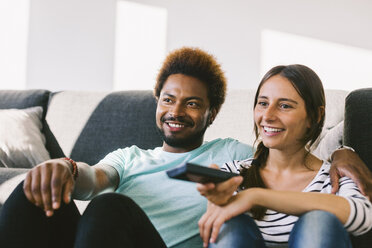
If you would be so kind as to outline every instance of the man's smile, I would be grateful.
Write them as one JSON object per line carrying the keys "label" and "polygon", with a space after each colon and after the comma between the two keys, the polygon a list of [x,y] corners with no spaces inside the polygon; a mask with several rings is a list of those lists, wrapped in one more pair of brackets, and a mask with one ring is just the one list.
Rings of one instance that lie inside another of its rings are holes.
{"label": "man's smile", "polygon": [[173,121],[173,120],[171,121],[164,121],[165,127],[166,128],[171,132],[179,132],[185,130],[185,128],[187,128],[193,126],[185,122]]}
{"label": "man's smile", "polygon": [[182,128],[186,126],[184,124],[172,123],[167,123],[170,127],[175,128]]}
{"label": "man's smile", "polygon": [[189,127],[191,127],[195,124],[190,120],[186,120],[186,118],[184,117],[174,117],[170,116],[172,117],[162,117],[161,120],[169,129],[170,131],[174,132],[184,130],[182,129]]}

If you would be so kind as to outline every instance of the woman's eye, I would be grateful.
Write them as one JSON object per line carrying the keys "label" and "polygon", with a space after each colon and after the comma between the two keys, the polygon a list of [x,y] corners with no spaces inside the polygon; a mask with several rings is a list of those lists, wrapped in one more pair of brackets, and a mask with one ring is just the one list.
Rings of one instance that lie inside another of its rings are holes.
{"label": "woman's eye", "polygon": [[293,107],[287,104],[281,104],[280,107],[284,109],[292,108]]}
{"label": "woman's eye", "polygon": [[258,102],[257,105],[263,106],[267,106],[268,104],[265,102]]}

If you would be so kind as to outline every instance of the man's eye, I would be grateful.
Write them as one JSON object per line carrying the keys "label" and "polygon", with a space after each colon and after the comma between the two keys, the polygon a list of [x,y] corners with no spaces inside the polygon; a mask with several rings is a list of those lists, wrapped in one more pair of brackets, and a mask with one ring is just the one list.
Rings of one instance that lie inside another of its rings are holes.
{"label": "man's eye", "polygon": [[173,101],[169,98],[163,98],[163,102],[167,103],[171,103]]}
{"label": "man's eye", "polygon": [[197,103],[193,102],[189,102],[188,105],[188,106],[193,107],[198,107],[199,105]]}

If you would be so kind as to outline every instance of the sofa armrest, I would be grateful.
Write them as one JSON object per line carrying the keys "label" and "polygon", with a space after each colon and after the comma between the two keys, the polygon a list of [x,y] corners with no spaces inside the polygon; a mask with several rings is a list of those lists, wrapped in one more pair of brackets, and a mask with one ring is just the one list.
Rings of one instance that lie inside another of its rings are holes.
{"label": "sofa armrest", "polygon": [[372,172],[372,128],[372,88],[364,88],[353,91],[346,97],[345,102],[345,109],[344,132],[344,143],[345,145],[353,147],[359,155],[369,168]]}
{"label": "sofa armrest", "polygon": [[13,191],[16,186],[24,179],[24,174],[28,172],[31,169],[15,168],[0,168],[0,211],[2,205]]}
{"label": "sofa armrest", "polygon": [[[364,88],[353,91],[346,97],[345,102],[344,136],[344,144],[353,147],[372,172],[372,129],[371,131],[372,123],[372,88]],[[372,240],[372,229],[369,232],[361,236],[355,237],[351,236],[353,247],[364,248],[370,247]]]}
{"label": "sofa armrest", "polygon": [[6,181],[18,175],[26,173],[31,169],[15,168],[0,168],[0,185],[4,183]]}

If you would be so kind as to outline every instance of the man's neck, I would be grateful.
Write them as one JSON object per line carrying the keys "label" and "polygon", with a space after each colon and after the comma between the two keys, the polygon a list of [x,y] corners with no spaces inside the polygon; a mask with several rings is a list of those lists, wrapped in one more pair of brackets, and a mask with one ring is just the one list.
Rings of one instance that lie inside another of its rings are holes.
{"label": "man's neck", "polygon": [[171,146],[163,142],[163,144],[162,149],[167,152],[174,153],[184,153],[189,152],[195,149],[196,149],[202,145],[202,142],[194,145],[190,145],[189,147],[177,147]]}

